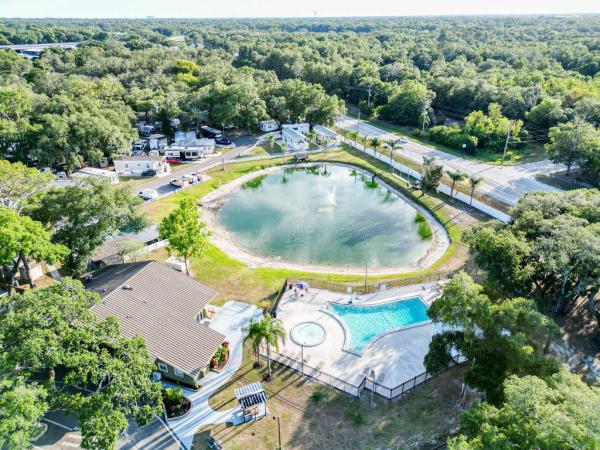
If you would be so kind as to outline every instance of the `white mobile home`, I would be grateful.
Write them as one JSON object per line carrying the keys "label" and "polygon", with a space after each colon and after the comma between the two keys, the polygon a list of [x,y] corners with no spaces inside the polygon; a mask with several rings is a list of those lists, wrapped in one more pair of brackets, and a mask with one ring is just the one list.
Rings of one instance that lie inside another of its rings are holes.
{"label": "white mobile home", "polygon": [[308,150],[309,146],[308,139],[306,135],[299,131],[290,127],[282,128],[282,140],[285,144],[287,151],[293,151]]}
{"label": "white mobile home", "polygon": [[105,180],[112,184],[119,184],[119,178],[117,173],[113,171],[106,170],[92,167],[86,167],[72,174],[72,177],[78,178],[91,177]]}
{"label": "white mobile home", "polygon": [[290,129],[306,135],[307,134],[309,133],[310,129],[310,124],[306,123],[296,123],[294,124],[284,124],[281,126],[282,130]]}
{"label": "white mobile home", "polygon": [[180,158],[188,160],[195,160],[213,154],[215,150],[215,139],[204,139],[197,139],[185,145],[171,145],[165,149],[165,155],[177,157],[176,155],[178,152]]}
{"label": "white mobile home", "polygon": [[320,125],[316,125],[312,128],[316,136],[316,139],[319,144],[333,144],[339,142],[339,138],[338,133],[330,129]]}
{"label": "white mobile home", "polygon": [[259,129],[264,132],[270,132],[275,131],[279,129],[279,125],[277,121],[270,119],[272,120],[264,120],[259,122]]}
{"label": "white mobile home", "polygon": [[170,172],[170,167],[163,156],[150,156],[140,155],[138,156],[124,156],[114,160],[115,171],[120,175],[139,176],[146,170],[155,170],[159,176]]}

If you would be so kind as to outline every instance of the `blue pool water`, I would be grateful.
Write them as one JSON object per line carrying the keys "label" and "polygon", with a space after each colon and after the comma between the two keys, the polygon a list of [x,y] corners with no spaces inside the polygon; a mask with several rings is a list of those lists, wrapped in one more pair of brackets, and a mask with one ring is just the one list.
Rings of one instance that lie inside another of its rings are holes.
{"label": "blue pool water", "polygon": [[346,337],[346,348],[359,353],[377,336],[390,330],[431,320],[427,315],[428,306],[418,297],[410,299],[369,306],[360,306],[341,304],[331,304],[334,314],[345,323],[350,335]]}

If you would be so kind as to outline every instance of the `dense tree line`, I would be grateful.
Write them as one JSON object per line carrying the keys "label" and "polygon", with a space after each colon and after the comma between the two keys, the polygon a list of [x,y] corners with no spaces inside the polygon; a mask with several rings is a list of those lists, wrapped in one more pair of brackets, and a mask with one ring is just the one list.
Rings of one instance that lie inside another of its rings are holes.
{"label": "dense tree line", "polygon": [[[343,110],[341,100],[359,106],[363,113],[421,129],[433,127],[427,136],[448,146],[473,152],[480,148],[501,151],[507,134],[513,147],[532,142],[548,143],[551,128],[581,120],[596,129],[600,121],[600,18],[593,16],[573,18],[545,17],[452,18],[189,20],[4,20],[0,22],[0,43],[83,41],[81,48],[73,51],[50,50],[32,64],[7,51],[0,55],[1,86],[21,92],[22,104],[9,108],[0,127],[0,143],[5,148],[17,138],[22,153],[45,157],[50,140],[56,144],[51,153],[60,156],[40,159],[46,163],[60,159],[74,162],[127,151],[124,143],[132,138],[128,131],[134,111],[157,121],[180,115],[188,127],[203,121],[215,125],[253,126],[259,118],[270,116],[282,121],[299,120],[328,123]],[[577,159],[596,178],[597,145],[585,150],[594,157]],[[61,96],[74,102],[77,108],[61,108],[48,99]],[[85,133],[74,124],[87,121],[96,131]],[[510,134],[506,127],[512,119]]]}

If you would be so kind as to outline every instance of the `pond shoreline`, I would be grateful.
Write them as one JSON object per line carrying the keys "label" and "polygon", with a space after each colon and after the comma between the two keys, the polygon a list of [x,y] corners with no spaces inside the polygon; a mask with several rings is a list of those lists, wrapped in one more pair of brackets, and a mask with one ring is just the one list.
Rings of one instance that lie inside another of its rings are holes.
{"label": "pond shoreline", "polygon": [[[316,163],[290,164],[275,166],[255,171],[244,175],[224,185],[204,196],[201,200],[203,216],[213,233],[210,239],[213,244],[233,258],[247,264],[253,268],[270,268],[329,274],[363,275],[365,271],[363,267],[340,266],[290,262],[274,256],[266,257],[252,253],[235,242],[233,235],[225,229],[218,221],[217,214],[225,199],[231,192],[249,181],[258,177],[267,175],[290,168],[322,166],[326,164],[349,168],[367,176],[374,176],[370,172],[352,164],[315,162]],[[432,231],[431,243],[425,255],[413,264],[382,268],[368,268],[368,275],[391,275],[424,269],[432,265],[445,254],[451,244],[447,231],[428,210],[375,176],[375,181],[381,186],[387,189],[405,201],[424,216]]]}

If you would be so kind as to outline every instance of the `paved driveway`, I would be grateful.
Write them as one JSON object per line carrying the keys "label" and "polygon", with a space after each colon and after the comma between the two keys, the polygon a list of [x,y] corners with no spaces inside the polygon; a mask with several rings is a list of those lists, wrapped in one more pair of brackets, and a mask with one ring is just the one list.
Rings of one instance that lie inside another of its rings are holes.
{"label": "paved driveway", "polygon": [[192,411],[183,418],[169,420],[169,424],[178,437],[186,447],[191,448],[194,436],[198,428],[205,425],[222,423],[235,420],[236,408],[224,411],[215,411],[208,405],[208,400],[216,390],[228,381],[240,367],[242,361],[243,347],[243,341],[246,334],[245,327],[254,319],[259,319],[262,315],[262,310],[253,305],[237,302],[227,302],[217,313],[215,319],[211,322],[210,327],[224,334],[230,344],[230,355],[228,364],[221,373],[211,372],[202,380],[203,384],[198,391],[183,389],[184,395],[192,401]]}
{"label": "paved driveway", "polygon": [[[534,191],[542,191],[555,192],[561,190],[535,180],[535,175],[539,173],[547,173],[562,169],[563,165],[557,165],[548,160],[520,165],[500,166],[462,158],[410,140],[401,152],[402,157],[421,164],[424,157],[434,157],[448,170],[459,170],[470,176],[478,176],[484,179],[483,185],[478,188],[478,192],[486,194],[509,205],[515,205],[519,198],[526,193]],[[357,120],[348,116],[343,116],[337,121],[337,126],[345,130],[358,131],[361,135],[369,137],[377,137],[386,141],[398,139],[400,136],[364,122],[359,125]]]}

